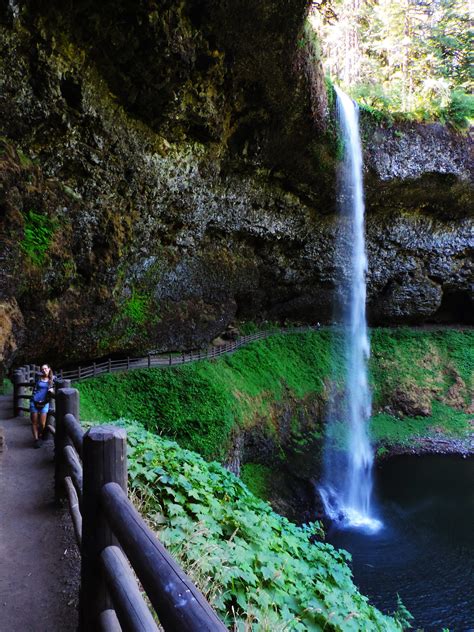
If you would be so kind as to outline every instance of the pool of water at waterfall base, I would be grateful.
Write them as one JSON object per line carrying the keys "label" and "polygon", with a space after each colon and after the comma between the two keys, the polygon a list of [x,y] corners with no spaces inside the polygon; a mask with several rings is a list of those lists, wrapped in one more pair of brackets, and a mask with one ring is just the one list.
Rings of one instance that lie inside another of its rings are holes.
{"label": "pool of water at waterfall base", "polygon": [[339,530],[333,527],[328,532],[327,540],[338,548],[343,548],[351,553],[355,583],[374,605],[386,613],[392,613],[397,608],[397,593],[414,617],[413,628],[423,628],[425,632],[438,631],[448,627],[451,632],[474,631],[474,457],[436,456],[397,456],[376,468],[374,496],[377,516],[385,526],[376,533],[370,534],[355,530]]}

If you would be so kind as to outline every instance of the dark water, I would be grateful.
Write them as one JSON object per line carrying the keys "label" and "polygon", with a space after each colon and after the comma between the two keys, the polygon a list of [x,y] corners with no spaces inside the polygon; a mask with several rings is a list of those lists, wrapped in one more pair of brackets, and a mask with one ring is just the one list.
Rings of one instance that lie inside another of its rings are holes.
{"label": "dark water", "polygon": [[328,540],[337,547],[346,549],[352,554],[355,582],[377,607],[388,614],[396,609],[397,593],[415,618],[413,626],[432,632],[448,628],[452,631],[463,632],[474,630],[474,458],[465,459],[448,456],[424,456],[420,457],[398,457],[388,462],[376,472],[376,495],[379,506],[379,516],[386,526],[375,535],[367,535],[354,531],[329,531]]}

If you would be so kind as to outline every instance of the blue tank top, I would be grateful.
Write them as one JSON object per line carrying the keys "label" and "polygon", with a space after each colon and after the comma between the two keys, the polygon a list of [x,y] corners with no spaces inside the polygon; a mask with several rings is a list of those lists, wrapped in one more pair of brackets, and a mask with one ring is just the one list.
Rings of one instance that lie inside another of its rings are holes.
{"label": "blue tank top", "polygon": [[43,381],[40,379],[38,379],[35,384],[35,385],[32,397],[32,401],[36,402],[45,401],[47,400],[49,387],[49,381]]}

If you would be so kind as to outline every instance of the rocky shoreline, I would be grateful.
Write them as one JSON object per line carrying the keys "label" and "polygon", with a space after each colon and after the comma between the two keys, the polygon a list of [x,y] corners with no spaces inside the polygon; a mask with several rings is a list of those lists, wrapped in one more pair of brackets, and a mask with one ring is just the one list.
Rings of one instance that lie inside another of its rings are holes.
{"label": "rocky shoreline", "polygon": [[463,438],[455,437],[451,438],[444,436],[432,437],[434,436],[420,437],[416,437],[412,443],[408,444],[397,444],[390,446],[383,446],[386,450],[383,454],[377,455],[376,460],[379,463],[384,462],[388,459],[396,456],[405,455],[416,455],[418,456],[431,454],[444,455],[454,455],[461,456],[465,458],[474,456],[474,434],[469,437]]}

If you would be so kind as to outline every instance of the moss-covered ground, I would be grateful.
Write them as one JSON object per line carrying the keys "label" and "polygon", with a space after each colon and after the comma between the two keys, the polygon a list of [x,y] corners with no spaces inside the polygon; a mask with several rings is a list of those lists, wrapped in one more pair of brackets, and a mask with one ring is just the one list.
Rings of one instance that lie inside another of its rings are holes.
{"label": "moss-covered ground", "polygon": [[[431,331],[401,328],[392,330],[380,329],[372,331],[372,358],[370,363],[374,413],[370,427],[372,437],[379,449],[380,454],[394,447],[415,444],[420,438],[443,437],[455,439],[465,439],[474,433],[473,417],[474,379],[474,331],[449,329]],[[414,413],[418,407],[424,409],[424,415],[401,414],[397,409],[397,400],[402,396],[413,404]]]}
{"label": "moss-covered ground", "polygon": [[[334,364],[330,331],[311,334],[276,335],[263,341],[254,342],[232,354],[210,361],[203,361],[173,368],[140,370],[127,373],[106,375],[78,383],[81,396],[81,413],[84,419],[107,421],[123,417],[140,421],[145,427],[169,438],[175,439],[184,447],[197,451],[207,458],[222,458],[225,454],[230,433],[235,426],[250,426],[257,420],[271,416],[273,404],[289,397],[299,400],[311,393],[322,393],[325,387],[324,381],[330,375]],[[334,370],[341,375],[342,364],[336,361]]]}

